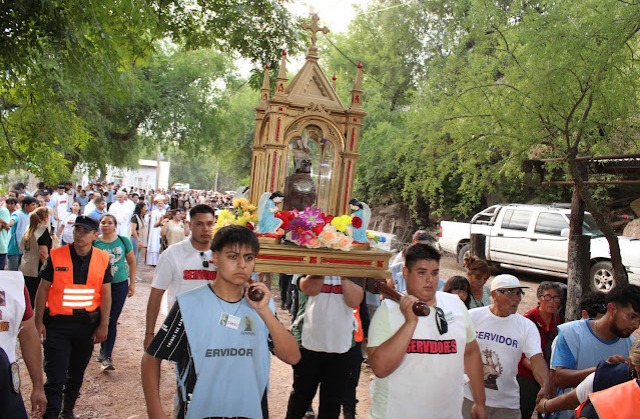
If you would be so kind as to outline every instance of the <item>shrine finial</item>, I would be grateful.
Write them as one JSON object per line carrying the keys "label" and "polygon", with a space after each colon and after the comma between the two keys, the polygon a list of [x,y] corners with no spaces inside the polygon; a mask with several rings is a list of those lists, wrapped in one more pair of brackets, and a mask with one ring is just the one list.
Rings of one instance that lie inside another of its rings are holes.
{"label": "shrine finial", "polygon": [[263,82],[261,90],[261,99],[259,107],[265,107],[269,99],[270,91],[270,65],[266,63],[263,78]]}
{"label": "shrine finial", "polygon": [[322,27],[318,26],[319,17],[317,13],[311,13],[310,16],[311,16],[312,24],[305,23],[301,24],[301,28],[305,30],[309,30],[311,33],[311,45],[309,48],[309,52],[316,53],[317,49],[316,45],[317,37],[316,33],[321,32],[325,34],[329,33],[330,31],[326,26]]}
{"label": "shrine finial", "polygon": [[361,96],[362,92],[362,88],[363,68],[362,62],[359,62],[356,68],[356,75],[352,92],[352,97],[350,109],[362,109]]}
{"label": "shrine finial", "polygon": [[282,50],[280,63],[277,76],[276,83],[276,87],[275,96],[281,96],[285,94],[285,85],[288,80],[286,72],[286,62],[287,54],[286,50]]}

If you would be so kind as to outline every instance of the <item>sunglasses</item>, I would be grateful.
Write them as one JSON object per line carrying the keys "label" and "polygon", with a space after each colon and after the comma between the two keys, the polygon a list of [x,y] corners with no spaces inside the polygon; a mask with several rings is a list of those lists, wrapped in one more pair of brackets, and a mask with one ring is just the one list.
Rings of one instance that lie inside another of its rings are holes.
{"label": "sunglasses", "polygon": [[209,268],[209,261],[205,255],[204,252],[200,252],[200,255],[202,259],[202,266],[205,268]]}
{"label": "sunglasses", "polygon": [[495,291],[501,295],[516,296],[522,297],[526,294],[520,289],[499,289]]}
{"label": "sunglasses", "polygon": [[448,331],[448,323],[445,317],[445,315],[442,309],[438,307],[435,307],[436,317],[436,322],[438,330],[440,334],[441,335],[446,334]]}

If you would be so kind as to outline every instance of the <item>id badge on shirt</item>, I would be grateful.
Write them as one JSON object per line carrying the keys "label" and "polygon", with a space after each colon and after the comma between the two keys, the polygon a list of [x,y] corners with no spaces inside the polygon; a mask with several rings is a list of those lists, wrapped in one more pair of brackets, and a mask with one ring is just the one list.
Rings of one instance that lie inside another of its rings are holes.
{"label": "id badge on shirt", "polygon": [[219,324],[223,326],[234,330],[238,330],[240,326],[241,318],[227,313],[222,313],[219,320]]}

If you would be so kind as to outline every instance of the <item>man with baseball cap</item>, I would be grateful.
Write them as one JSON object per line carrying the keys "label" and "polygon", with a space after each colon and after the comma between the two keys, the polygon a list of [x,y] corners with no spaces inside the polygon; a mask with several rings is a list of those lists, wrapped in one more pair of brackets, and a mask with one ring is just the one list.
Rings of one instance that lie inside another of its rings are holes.
{"label": "man with baseball cap", "polygon": [[73,410],[81,388],[85,371],[91,357],[94,343],[99,343],[106,340],[111,302],[111,286],[112,278],[109,253],[93,247],[93,242],[98,236],[98,222],[87,216],[78,216],[75,221],[73,231],[73,243],[53,249],[39,275],[41,280],[36,296],[35,306],[36,312],[36,326],[40,334],[44,349],[44,368],[47,378],[44,388],[47,399],[45,418],[74,418]]}
{"label": "man with baseball cap", "polygon": [[[516,378],[519,363],[523,354],[530,359],[533,375],[541,387],[537,400],[550,396],[551,392],[548,367],[541,350],[540,336],[534,324],[516,311],[524,294],[523,289],[530,288],[521,284],[516,276],[505,274],[495,276],[490,286],[492,301],[491,306],[472,309],[469,312],[476,330],[476,335],[482,356],[487,412],[487,416],[493,418],[520,419],[519,387]],[[468,384],[465,388],[465,400],[463,406],[463,415],[465,419],[470,417],[473,398]]]}

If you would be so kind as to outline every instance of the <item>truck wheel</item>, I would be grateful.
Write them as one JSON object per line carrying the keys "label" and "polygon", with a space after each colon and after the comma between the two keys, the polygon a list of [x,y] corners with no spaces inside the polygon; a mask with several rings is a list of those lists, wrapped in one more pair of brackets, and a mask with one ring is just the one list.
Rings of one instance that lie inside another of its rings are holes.
{"label": "truck wheel", "polygon": [[608,261],[602,261],[598,262],[592,266],[590,271],[591,285],[591,289],[594,291],[609,292],[614,285],[614,280],[612,264]]}
{"label": "truck wheel", "polygon": [[458,264],[464,266],[464,257],[469,253],[470,249],[470,244],[467,243],[462,246],[458,252],[457,259]]}

